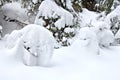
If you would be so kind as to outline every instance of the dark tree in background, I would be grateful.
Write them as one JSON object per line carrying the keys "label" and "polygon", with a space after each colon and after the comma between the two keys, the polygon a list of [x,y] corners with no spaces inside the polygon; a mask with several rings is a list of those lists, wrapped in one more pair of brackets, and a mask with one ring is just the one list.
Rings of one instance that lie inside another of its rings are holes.
{"label": "dark tree in background", "polygon": [[101,12],[104,11],[106,12],[106,15],[111,12],[111,8],[113,5],[114,0],[82,0],[82,5],[85,9],[86,8],[91,11]]}
{"label": "dark tree in background", "polygon": [[102,4],[103,9],[106,13],[106,15],[110,13],[111,12],[111,8],[113,4],[114,0],[104,0]]}
{"label": "dark tree in background", "polygon": [[94,0],[82,0],[82,4],[83,8],[86,8],[91,11],[95,11],[94,6],[95,8],[96,1]]}

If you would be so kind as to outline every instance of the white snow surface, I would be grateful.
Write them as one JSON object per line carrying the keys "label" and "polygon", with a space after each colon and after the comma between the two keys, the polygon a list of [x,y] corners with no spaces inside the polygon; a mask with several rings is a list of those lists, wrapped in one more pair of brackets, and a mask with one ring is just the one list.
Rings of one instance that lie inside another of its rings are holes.
{"label": "white snow surface", "polygon": [[14,55],[14,50],[11,49],[9,50],[5,48],[4,41],[0,41],[0,79],[3,80],[27,80],[25,79],[32,80],[120,80],[120,47],[111,47],[108,49],[100,49],[100,55],[93,54],[85,49],[86,48],[81,47],[80,42],[81,41],[76,40],[72,46],[65,48],[58,49],[54,51],[54,56],[53,56],[51,64],[47,67],[32,67],[26,66],[22,63],[17,60],[16,59]]}

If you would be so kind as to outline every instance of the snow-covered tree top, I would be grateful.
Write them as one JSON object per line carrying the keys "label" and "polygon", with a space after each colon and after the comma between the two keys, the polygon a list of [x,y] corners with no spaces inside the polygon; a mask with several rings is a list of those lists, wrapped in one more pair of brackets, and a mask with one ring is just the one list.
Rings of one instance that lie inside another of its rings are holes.
{"label": "snow-covered tree top", "polygon": [[11,3],[9,3],[2,6],[2,11],[4,15],[12,19],[15,19],[21,21],[26,21],[28,19],[26,9],[25,9],[20,6],[23,6],[19,3],[15,2]]}
{"label": "snow-covered tree top", "polygon": [[[46,0],[42,2],[39,8],[39,13],[40,15],[45,17],[45,19],[52,18],[57,18],[59,16],[67,16],[67,14],[71,14],[65,10],[56,4],[54,1],[50,0]],[[73,15],[71,15],[71,16],[72,16]]]}
{"label": "snow-covered tree top", "polygon": [[45,19],[55,18],[53,19],[58,18],[58,21],[55,22],[55,26],[59,27],[57,28],[65,27],[65,25],[73,25],[73,19],[74,19],[72,14],[66,10],[59,6],[52,0],[46,0],[44,1],[43,1],[39,7],[39,11],[35,21],[35,23],[38,23],[39,20],[37,20],[41,17],[45,17],[43,18]]}

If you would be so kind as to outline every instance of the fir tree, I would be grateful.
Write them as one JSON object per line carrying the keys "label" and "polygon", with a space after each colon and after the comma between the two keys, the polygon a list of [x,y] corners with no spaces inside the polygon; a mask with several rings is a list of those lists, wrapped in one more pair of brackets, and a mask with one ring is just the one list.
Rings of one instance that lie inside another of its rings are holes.
{"label": "fir tree", "polygon": [[[41,4],[39,8],[39,11],[36,17],[35,22],[35,23],[43,26],[49,29],[53,34],[53,35],[56,39],[61,45],[66,46],[70,44],[68,40],[74,36],[75,34],[75,28],[77,28],[79,23],[78,14],[78,13],[82,11],[82,10],[81,6],[78,1],[74,0],[75,1],[67,0],[52,0],[54,1],[50,0],[52,1],[46,0],[44,0]],[[76,5],[77,3],[77,8],[79,9],[76,9]],[[55,10],[58,9],[57,11]],[[44,8],[44,12],[43,10]],[[52,6],[53,5],[55,6]],[[57,8],[54,8],[55,7]]]}

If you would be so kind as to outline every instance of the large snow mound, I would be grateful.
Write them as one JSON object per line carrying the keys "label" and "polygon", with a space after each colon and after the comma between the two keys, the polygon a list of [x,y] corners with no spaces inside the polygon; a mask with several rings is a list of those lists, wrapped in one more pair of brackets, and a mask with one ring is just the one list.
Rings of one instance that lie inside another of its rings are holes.
{"label": "large snow mound", "polygon": [[15,52],[17,57],[18,58],[22,59],[25,64],[31,66],[41,65],[46,66],[46,64],[48,64],[52,55],[54,47],[54,41],[55,43],[54,37],[53,37],[51,32],[43,27],[38,25],[32,24],[26,26],[22,29],[17,31],[13,31],[11,34],[6,37],[7,38],[6,41],[6,47],[10,49],[13,48],[17,51]]}

